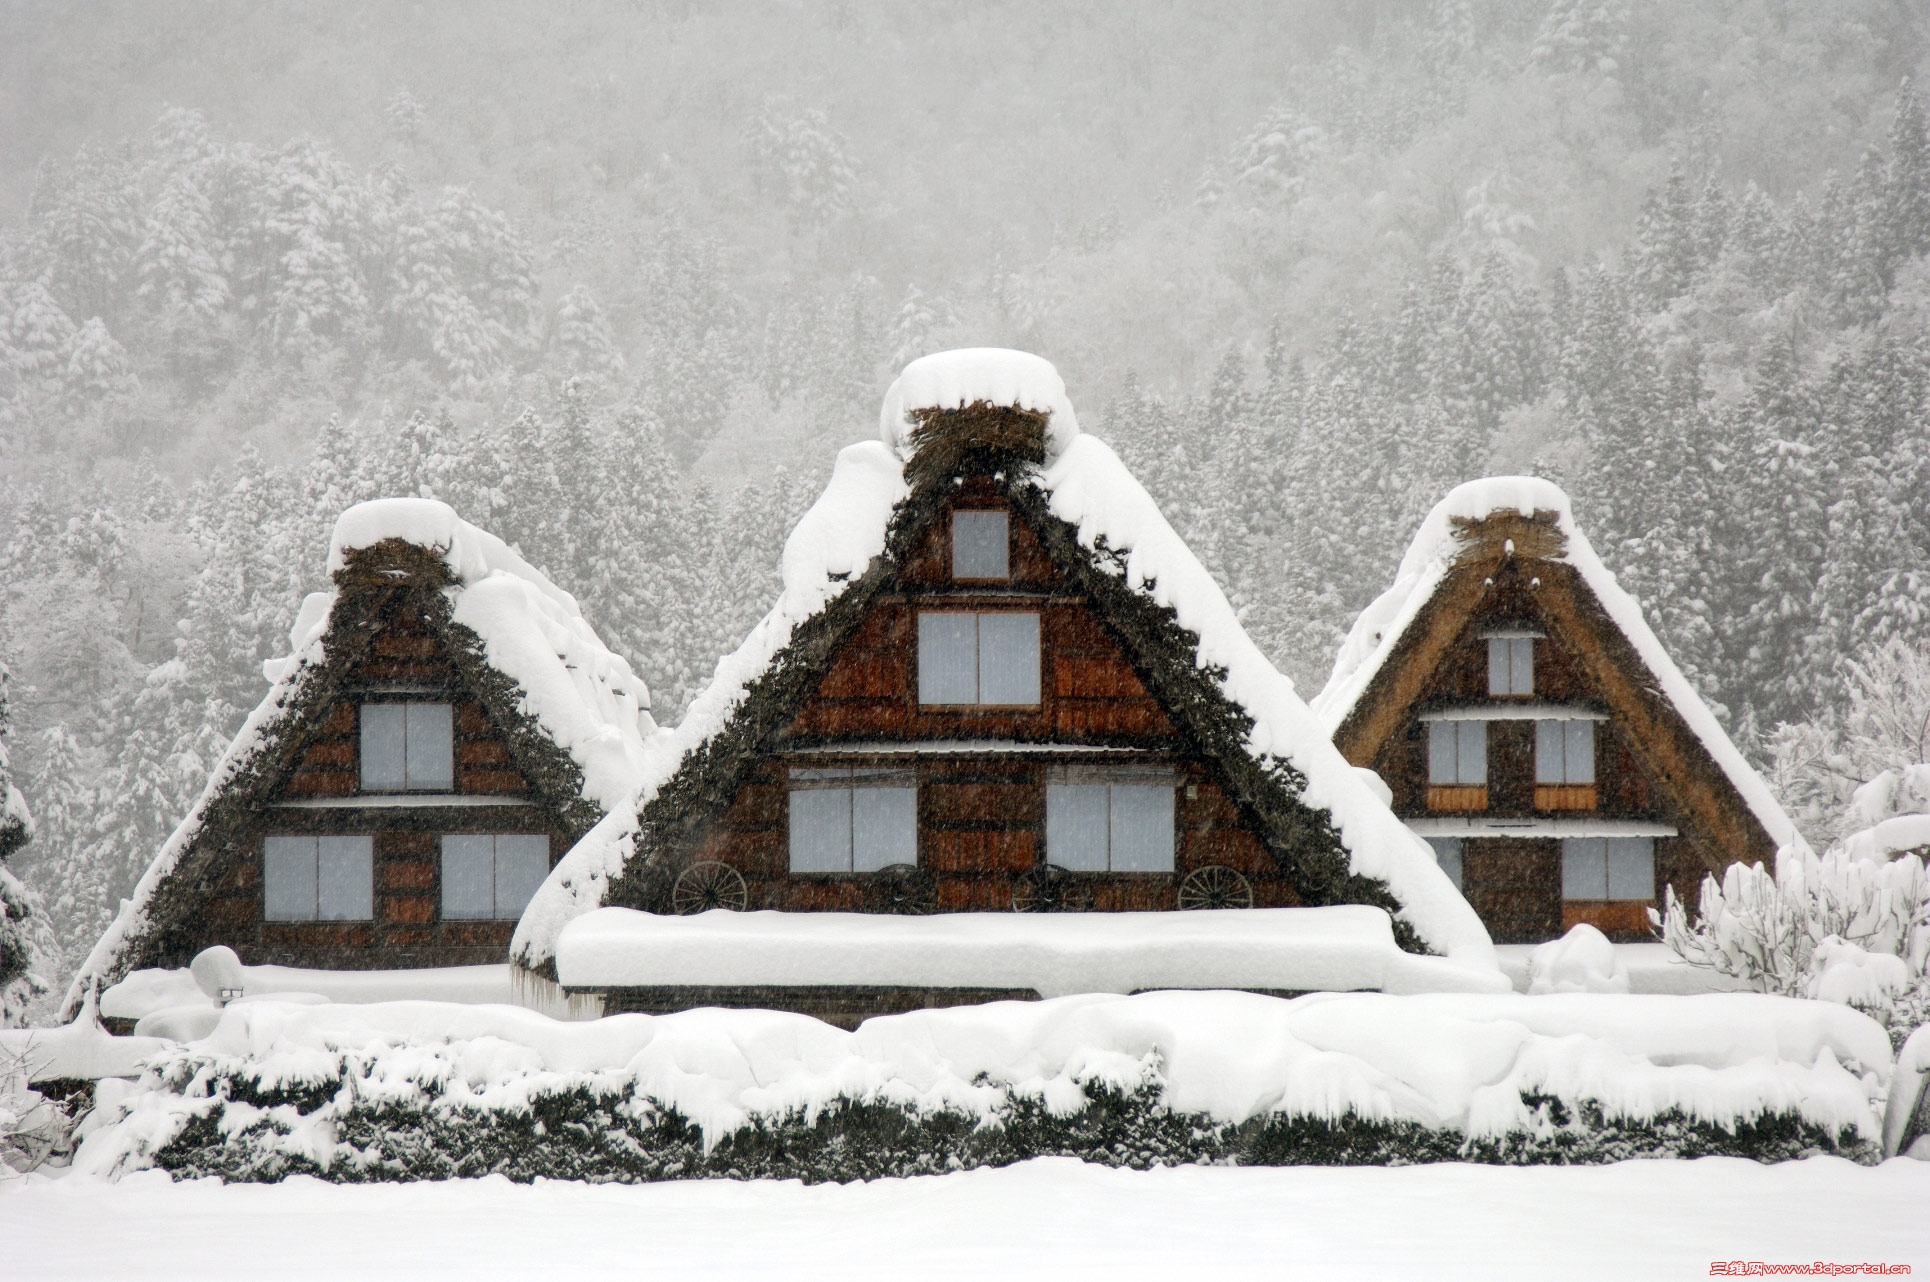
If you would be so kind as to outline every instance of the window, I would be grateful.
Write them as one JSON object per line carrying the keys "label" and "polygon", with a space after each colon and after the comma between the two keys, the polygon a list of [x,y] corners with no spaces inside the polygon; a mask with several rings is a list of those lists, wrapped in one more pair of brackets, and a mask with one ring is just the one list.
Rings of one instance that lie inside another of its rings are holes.
{"label": "window", "polygon": [[1046,857],[1053,864],[1073,871],[1170,872],[1175,868],[1174,811],[1174,783],[1166,772],[1104,772],[1059,768],[1048,781],[1046,803]]}
{"label": "window", "polygon": [[1595,726],[1592,720],[1537,720],[1536,725],[1536,784],[1592,785],[1595,781]]}
{"label": "window", "polygon": [[450,834],[441,839],[441,898],[443,919],[516,919],[549,872],[549,838],[542,834]]}
{"label": "window", "polygon": [[903,770],[851,768],[791,769],[789,800],[789,865],[792,872],[871,872],[891,865],[917,862],[917,814],[915,773]]}
{"label": "window", "polygon": [[1493,637],[1489,639],[1489,695],[1530,695],[1534,693],[1533,667],[1533,637]]}
{"label": "window", "polygon": [[952,514],[952,574],[955,579],[1009,579],[1009,528],[1008,513],[998,510],[958,510]]}
{"label": "window", "polygon": [[372,920],[373,880],[372,836],[286,836],[276,835],[264,839],[264,916],[269,921]]}
{"label": "window", "polygon": [[1003,612],[983,613],[926,611],[919,614],[918,658],[920,703],[927,705],[960,704],[1035,706],[1040,703],[1040,616],[1036,613]]}
{"label": "window", "polygon": [[1487,779],[1487,722],[1477,720],[1439,720],[1429,722],[1429,784],[1437,786],[1485,786]]}
{"label": "window", "polygon": [[1648,900],[1654,898],[1654,839],[1649,837],[1567,838],[1562,840],[1563,899],[1600,900]]}
{"label": "window", "polygon": [[1427,839],[1429,845],[1433,848],[1438,864],[1457,890],[1463,890],[1463,839],[1456,837],[1436,837]]}
{"label": "window", "polygon": [[361,788],[365,791],[448,791],[454,787],[453,756],[453,722],[451,705],[431,703],[368,703],[360,708],[360,742]]}

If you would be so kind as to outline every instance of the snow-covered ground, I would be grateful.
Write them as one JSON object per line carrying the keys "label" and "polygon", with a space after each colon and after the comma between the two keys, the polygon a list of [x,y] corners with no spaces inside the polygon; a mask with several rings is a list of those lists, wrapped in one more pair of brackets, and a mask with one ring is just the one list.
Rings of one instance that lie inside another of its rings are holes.
{"label": "snow-covered ground", "polygon": [[278,1185],[173,1184],[154,1172],[111,1184],[76,1178],[0,1187],[0,1272],[19,1278],[341,1279],[346,1278],[908,1278],[1209,1278],[1706,1278],[1714,1261],[1903,1263],[1930,1269],[1930,1163],[1896,1159],[1874,1169],[1819,1157],[1770,1167],[1734,1159],[1626,1163],[1601,1167],[1181,1168],[1136,1172],[1045,1158],[1009,1168],[844,1186],[712,1181],[631,1186],[485,1181],[344,1187],[302,1178]]}

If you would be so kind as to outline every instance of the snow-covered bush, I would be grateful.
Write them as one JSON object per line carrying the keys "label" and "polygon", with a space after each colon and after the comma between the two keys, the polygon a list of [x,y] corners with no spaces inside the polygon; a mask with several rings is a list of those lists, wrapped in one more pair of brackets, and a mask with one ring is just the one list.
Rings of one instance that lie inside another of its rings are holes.
{"label": "snow-covered bush", "polygon": [[1891,1054],[1880,1028],[1850,1009],[1741,993],[1700,997],[1320,994],[1293,1000],[1220,992],[1075,997],[918,1012],[873,1020],[850,1034],[796,1014],[709,1010],[563,1024],[521,1009],[412,1003],[343,1008],[247,999],[227,1007],[213,1035],[154,1056],[138,1088],[99,1111],[74,1166],[105,1177],[146,1167],[231,1180],[272,1181],[301,1172],[347,1183],[483,1175],[637,1181],[706,1177],[847,1180],[1002,1165],[1048,1154],[1137,1169],[1159,1164],[1571,1163],[1718,1153],[1773,1161],[1821,1152],[1874,1160]]}
{"label": "snow-covered bush", "polygon": [[1730,865],[1721,882],[1705,876],[1695,917],[1669,889],[1662,912],[1650,911],[1668,946],[1686,960],[1743,980],[1768,993],[1843,1001],[1866,1010],[1888,1026],[1896,1044],[1924,1022],[1930,994],[1930,885],[1922,858],[1910,853],[1885,863],[1856,858],[1839,847],[1822,856],[1784,851],[1773,875],[1761,865]]}

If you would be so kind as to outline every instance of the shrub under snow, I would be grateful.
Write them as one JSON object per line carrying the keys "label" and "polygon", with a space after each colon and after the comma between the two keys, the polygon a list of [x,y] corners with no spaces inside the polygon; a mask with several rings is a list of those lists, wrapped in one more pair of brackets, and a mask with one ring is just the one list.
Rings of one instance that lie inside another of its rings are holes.
{"label": "shrub under snow", "polygon": [[93,1126],[75,1167],[107,1176],[150,1165],[191,1176],[273,1181],[298,1172],[354,1182],[480,1175],[638,1181],[709,1176],[845,1180],[1003,1164],[1053,1153],[1132,1168],[1177,1163],[1595,1162],[1642,1156],[1728,1154],[1773,1161],[1823,1151],[1869,1161],[1879,1153],[1878,1105],[1892,1064],[1887,1040],[1869,1019],[1844,1007],[1741,993],[1697,997],[1323,994],[1288,1001],[1241,992],[1076,997],[921,1012],[874,1020],[849,1033],[796,1014],[709,1010],[563,1024],[522,1009],[417,1003],[353,1007],[250,1001],[227,1008],[213,1035],[156,1057],[138,1090]]}
{"label": "shrub under snow", "polygon": [[1705,876],[1695,919],[1671,890],[1656,920],[1669,947],[1686,960],[1747,981],[1765,992],[1846,1002],[1871,1013],[1891,1029],[1896,1044],[1930,1018],[1930,877],[1921,858],[1911,853],[1883,863],[1859,859],[1839,848],[1823,856],[1783,852],[1773,876],[1761,864],[1729,866],[1721,882]]}

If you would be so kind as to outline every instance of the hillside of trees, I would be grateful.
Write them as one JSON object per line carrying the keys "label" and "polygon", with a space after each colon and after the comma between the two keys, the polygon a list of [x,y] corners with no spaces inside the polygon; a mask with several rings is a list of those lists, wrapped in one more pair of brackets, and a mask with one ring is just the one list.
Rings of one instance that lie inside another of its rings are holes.
{"label": "hillside of trees", "polygon": [[12,669],[12,765],[38,830],[11,862],[72,965],[105,924],[255,701],[344,505],[379,494],[428,493],[513,542],[567,588],[647,681],[669,722],[775,594],[778,548],[843,444],[874,432],[880,394],[904,361],[950,345],[1020,345],[1058,363],[1087,428],[1112,439],[1226,587],[1261,646],[1311,695],[1354,613],[1385,585],[1419,517],[1453,483],[1490,472],[1538,471],[1571,489],[1583,527],[1745,749],[1760,755],[1844,702],[1849,659],[1930,643],[1930,145],[1921,80],[1930,26],[1920,5],[1882,0],[1451,0],[1226,5],[1209,21],[1160,5],[582,3],[569,6],[17,4],[0,25],[0,661]]}

